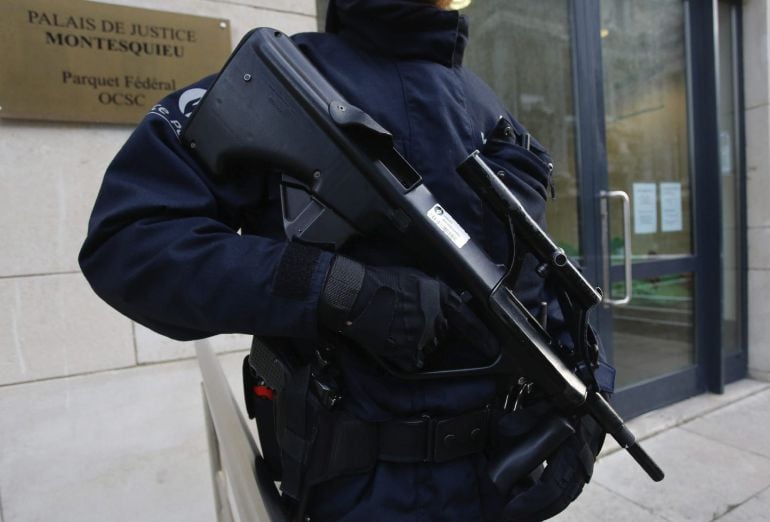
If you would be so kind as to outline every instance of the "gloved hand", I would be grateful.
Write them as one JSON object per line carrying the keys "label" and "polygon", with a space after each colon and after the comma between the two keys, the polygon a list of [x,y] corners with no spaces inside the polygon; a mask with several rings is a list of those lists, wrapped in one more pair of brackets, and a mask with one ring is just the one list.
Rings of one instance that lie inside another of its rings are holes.
{"label": "gloved hand", "polygon": [[426,356],[436,349],[447,334],[461,329],[469,337],[470,349],[477,349],[489,357],[497,354],[497,341],[459,296],[444,283],[417,270],[404,267],[380,267],[366,266],[338,255],[333,261],[319,302],[319,320],[322,326],[339,333],[402,371],[413,372],[423,367]]}
{"label": "gloved hand", "polygon": [[589,482],[592,475],[594,463],[605,439],[605,431],[589,416],[583,416],[574,423],[575,433],[566,440],[547,461],[547,465],[541,475],[532,483],[515,487],[511,493],[512,497],[505,506],[503,512],[503,521],[532,522],[545,520],[563,511],[581,492],[585,484]]}

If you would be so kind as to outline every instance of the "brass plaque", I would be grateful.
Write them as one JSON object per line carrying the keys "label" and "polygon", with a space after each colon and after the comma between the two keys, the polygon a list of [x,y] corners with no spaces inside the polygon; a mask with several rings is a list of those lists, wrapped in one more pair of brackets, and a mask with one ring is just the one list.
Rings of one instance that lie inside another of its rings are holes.
{"label": "brass plaque", "polygon": [[63,121],[120,123],[136,123],[166,94],[219,71],[231,50],[229,21],[225,20],[77,0],[0,0],[0,117]]}

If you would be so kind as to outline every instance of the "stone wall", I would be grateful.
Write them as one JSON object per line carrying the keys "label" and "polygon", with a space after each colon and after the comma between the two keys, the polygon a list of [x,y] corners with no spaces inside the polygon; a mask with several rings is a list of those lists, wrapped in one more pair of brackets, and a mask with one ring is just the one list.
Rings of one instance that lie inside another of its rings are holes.
{"label": "stone wall", "polygon": [[[0,472],[0,522],[59,520],[85,521],[209,521],[214,519],[198,368],[193,358],[193,344],[170,341],[126,319],[98,299],[78,269],[77,254],[86,232],[87,222],[105,168],[131,132],[131,126],[50,123],[0,120],[0,239]],[[315,0],[107,0],[119,4],[230,20],[233,47],[252,26],[272,26],[289,34],[316,29]],[[242,355],[250,340],[234,335],[207,340],[220,352],[233,352],[221,358],[237,389]]]}

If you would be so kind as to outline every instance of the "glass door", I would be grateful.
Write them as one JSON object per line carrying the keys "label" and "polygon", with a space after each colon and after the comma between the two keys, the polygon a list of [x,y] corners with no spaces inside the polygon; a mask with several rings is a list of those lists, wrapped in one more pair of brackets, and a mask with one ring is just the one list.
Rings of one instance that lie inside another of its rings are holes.
{"label": "glass door", "polygon": [[686,18],[683,0],[651,0],[644,2],[621,0],[490,0],[472,3],[465,11],[471,22],[471,37],[466,54],[466,65],[488,82],[515,115],[552,153],[555,165],[556,199],[548,204],[548,233],[584,268],[587,277],[605,290],[607,301],[593,312],[593,324],[598,328],[610,360],[617,367],[616,403],[625,414],[635,414],[695,393],[698,385],[695,328],[696,263],[693,219],[694,197],[692,175]]}
{"label": "glass door", "polygon": [[555,166],[553,173],[553,184],[556,200],[547,206],[547,220],[549,232],[558,244],[574,259],[581,261],[580,221],[576,219],[581,195],[576,160],[576,118],[574,97],[571,9],[569,0],[485,0],[471,2],[463,12],[470,20],[470,41],[465,54],[465,64],[488,83],[503,101],[514,116],[547,148]]}
{"label": "glass door", "polygon": [[617,373],[616,387],[619,391],[691,368],[696,362],[694,316],[695,268],[693,233],[693,192],[688,113],[688,83],[685,8],[681,0],[652,0],[641,2],[622,0],[600,0],[600,29],[603,82],[607,177],[606,186],[600,188],[600,225],[599,243],[605,299],[601,329],[605,343],[611,348]]}

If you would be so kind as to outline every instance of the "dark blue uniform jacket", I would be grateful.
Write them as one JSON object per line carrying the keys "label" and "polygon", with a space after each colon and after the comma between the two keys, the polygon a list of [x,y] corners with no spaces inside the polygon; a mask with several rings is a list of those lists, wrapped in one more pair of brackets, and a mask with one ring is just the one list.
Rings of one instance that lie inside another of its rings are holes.
{"label": "dark blue uniform jacket", "polygon": [[[213,77],[167,97],[150,111],[108,168],[90,222],[88,235],[80,255],[81,268],[97,293],[125,315],[171,338],[189,340],[221,333],[243,333],[284,339],[298,354],[312,350],[319,335],[316,310],[319,294],[332,254],[324,253],[306,271],[308,285],[301,295],[277,295],[274,289],[276,272],[287,244],[282,228],[276,176],[266,171],[219,181],[209,177],[180,143],[179,132]],[[395,136],[397,148],[423,176],[425,183],[457,221],[501,263],[507,256],[504,230],[455,172],[455,166],[474,150],[480,149],[536,218],[543,222],[549,180],[548,155],[534,139],[530,151],[515,144],[515,137],[488,139],[500,116],[508,117],[519,135],[525,132],[488,87],[460,65],[468,36],[466,20],[453,11],[443,11],[408,0],[337,0],[334,22],[335,34],[299,34],[293,40],[348,101],[362,108]],[[483,520],[497,502],[486,496],[482,456],[433,465],[380,464],[372,475],[338,478],[318,487],[312,503],[313,520]],[[470,378],[428,383],[401,382],[385,375],[366,360],[350,354],[340,360],[346,389],[344,406],[364,420],[382,420],[428,412],[457,413],[481,407],[494,399],[495,385],[491,378]],[[345,254],[374,265],[414,264],[413,259],[396,244],[370,239],[351,245]],[[530,307],[547,298],[541,279],[526,269],[516,287],[520,299]],[[439,349],[444,361],[468,361],[474,357],[452,340]],[[557,304],[552,304],[549,323],[555,332],[562,322]],[[612,372],[604,368],[598,375],[605,390],[612,388]],[[420,269],[441,276],[440,260]]]}

